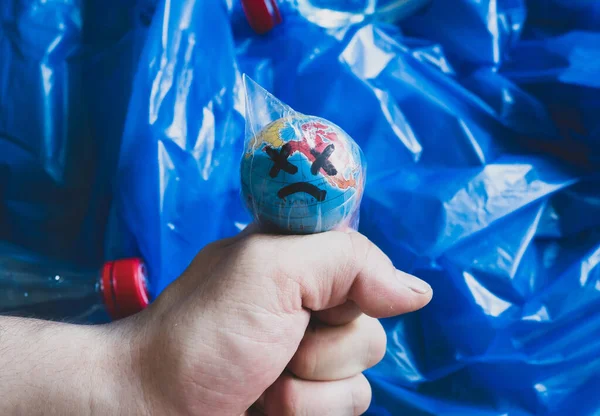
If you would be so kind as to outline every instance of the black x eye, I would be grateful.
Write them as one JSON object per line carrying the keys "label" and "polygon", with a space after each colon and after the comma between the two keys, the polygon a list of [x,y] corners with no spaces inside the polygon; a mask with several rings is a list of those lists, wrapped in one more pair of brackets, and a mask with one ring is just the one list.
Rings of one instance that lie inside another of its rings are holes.
{"label": "black x eye", "polygon": [[291,174],[297,174],[298,168],[287,160],[290,155],[291,151],[291,147],[289,143],[284,144],[279,152],[271,147],[269,146],[265,148],[267,154],[274,163],[274,164],[269,173],[272,178],[275,178],[281,170]]}
{"label": "black x eye", "polygon": [[329,144],[320,154],[316,149],[311,149],[311,154],[315,157],[315,161],[313,163],[311,167],[311,174],[316,175],[321,168],[330,176],[335,176],[337,173],[337,171],[333,165],[328,159],[331,155],[335,149],[334,144]]}
{"label": "black x eye", "polygon": [[[298,167],[288,161],[288,159],[291,153],[291,145],[287,143],[284,144],[279,152],[275,149],[269,146],[265,148],[266,153],[274,163],[269,173],[272,178],[275,178],[279,173],[282,170],[292,175],[298,173]],[[323,169],[328,176],[336,176],[337,171],[329,159],[335,149],[334,144],[329,144],[321,153],[314,149],[309,150],[315,159],[311,166],[311,172],[313,175],[317,175],[320,169]]]}

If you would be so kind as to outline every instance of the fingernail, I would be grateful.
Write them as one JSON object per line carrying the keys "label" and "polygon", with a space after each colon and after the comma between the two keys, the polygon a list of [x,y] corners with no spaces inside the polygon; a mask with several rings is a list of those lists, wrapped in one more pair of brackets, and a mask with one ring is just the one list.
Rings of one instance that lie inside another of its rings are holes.
{"label": "fingernail", "polygon": [[412,275],[405,273],[401,271],[397,271],[397,275],[400,280],[413,291],[420,294],[424,294],[428,293],[432,290],[430,285],[424,281]]}

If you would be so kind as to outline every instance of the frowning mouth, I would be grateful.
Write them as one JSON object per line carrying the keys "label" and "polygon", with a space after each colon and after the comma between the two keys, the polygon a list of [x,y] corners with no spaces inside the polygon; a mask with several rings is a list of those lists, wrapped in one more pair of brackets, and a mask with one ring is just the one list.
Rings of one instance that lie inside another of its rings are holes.
{"label": "frowning mouth", "polygon": [[277,196],[282,199],[286,198],[288,196],[293,194],[302,192],[308,194],[314,198],[319,202],[323,202],[325,200],[327,192],[310,183],[306,182],[297,182],[284,187],[279,190]]}

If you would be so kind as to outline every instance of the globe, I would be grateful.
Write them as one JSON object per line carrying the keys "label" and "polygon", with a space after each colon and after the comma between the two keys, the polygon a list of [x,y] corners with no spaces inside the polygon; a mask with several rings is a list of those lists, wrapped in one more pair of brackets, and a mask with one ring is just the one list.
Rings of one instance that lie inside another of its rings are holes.
{"label": "globe", "polygon": [[365,180],[364,158],[361,150],[354,140],[338,126],[324,119],[312,116],[296,115],[281,118],[267,125],[247,143],[241,163],[242,194],[248,208],[259,224],[266,228],[273,228],[282,233],[305,234],[322,232],[345,226],[352,227],[358,213]]}

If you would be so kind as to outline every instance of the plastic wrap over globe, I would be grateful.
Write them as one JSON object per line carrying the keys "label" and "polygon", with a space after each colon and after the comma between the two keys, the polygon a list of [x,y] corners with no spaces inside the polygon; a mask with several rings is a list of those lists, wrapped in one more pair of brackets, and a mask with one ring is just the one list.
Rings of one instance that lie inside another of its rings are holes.
{"label": "plastic wrap over globe", "polygon": [[[322,118],[297,113],[277,99],[249,78],[245,76],[246,98],[247,141],[241,164],[241,181],[243,197],[250,211],[261,228],[287,233],[304,234],[320,232],[342,228],[358,229],[359,209],[365,183],[365,166],[361,150],[353,139],[338,126]],[[266,122],[274,117],[280,117],[262,127],[260,122]]]}

